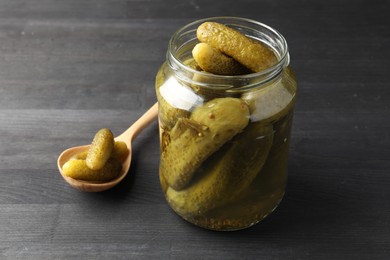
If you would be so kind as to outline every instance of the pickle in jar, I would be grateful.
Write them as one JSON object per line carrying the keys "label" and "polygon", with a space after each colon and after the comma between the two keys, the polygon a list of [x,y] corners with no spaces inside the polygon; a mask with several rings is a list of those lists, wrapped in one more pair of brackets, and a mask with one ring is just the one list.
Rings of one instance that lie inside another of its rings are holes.
{"label": "pickle in jar", "polygon": [[189,183],[198,167],[212,154],[228,141],[243,130],[249,122],[249,110],[247,106],[241,99],[235,98],[218,98],[212,100],[197,108],[193,111],[189,119],[180,119],[170,133],[170,142],[162,153],[162,158],[160,166],[160,170],[167,182],[169,186],[176,190],[183,189]]}
{"label": "pickle in jar", "polygon": [[246,130],[238,135],[230,142],[226,144],[206,161],[199,174],[190,185],[189,187],[179,191],[169,188],[166,193],[167,198],[176,211],[185,216],[192,216],[205,214],[210,210],[224,205],[238,196],[245,191],[260,172],[267,159],[269,151],[272,145],[273,137],[273,130],[272,125],[263,125],[256,123],[248,126]]}
{"label": "pickle in jar", "polygon": [[197,63],[200,68],[205,71],[211,73],[219,75],[241,75],[250,73],[250,70],[245,67],[232,58],[219,51],[218,49],[214,48],[208,44],[204,43],[199,43],[192,49],[192,54],[194,59]]}
{"label": "pickle in jar", "polygon": [[255,72],[259,72],[274,65],[277,61],[275,53],[262,43],[259,41],[254,40],[241,33],[240,32],[222,24],[214,22],[206,22],[197,27],[197,36],[200,41],[206,43],[231,57],[249,69]]}

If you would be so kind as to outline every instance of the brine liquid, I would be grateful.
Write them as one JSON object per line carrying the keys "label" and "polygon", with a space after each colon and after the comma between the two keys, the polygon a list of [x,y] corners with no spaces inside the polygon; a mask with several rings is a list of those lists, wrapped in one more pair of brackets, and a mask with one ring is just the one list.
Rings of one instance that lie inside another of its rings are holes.
{"label": "brine liquid", "polygon": [[[275,209],[282,199],[284,194],[287,180],[287,167],[288,151],[292,118],[292,110],[289,113],[272,124],[273,128],[273,141],[266,160],[263,166],[249,186],[244,190],[223,204],[204,212],[185,212],[184,208],[179,208],[166,191],[167,187],[162,174],[160,172],[160,180],[167,200],[171,207],[184,219],[194,224],[208,229],[219,230],[236,230],[246,228],[255,224],[260,221],[268,215]],[[267,138],[264,136],[257,136],[256,139]],[[236,160],[246,160],[249,158],[236,158]],[[233,186],[229,188],[233,191],[235,187]],[[229,191],[224,195],[229,196]],[[211,156],[209,160],[214,160]],[[255,138],[252,142],[256,143]],[[159,129],[163,132],[163,128]]]}

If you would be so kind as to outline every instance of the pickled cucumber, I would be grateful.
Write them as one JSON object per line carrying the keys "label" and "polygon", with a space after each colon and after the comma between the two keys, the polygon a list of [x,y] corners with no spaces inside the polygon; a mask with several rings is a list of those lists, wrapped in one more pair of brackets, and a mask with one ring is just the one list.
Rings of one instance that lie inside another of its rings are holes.
{"label": "pickled cucumber", "polygon": [[190,58],[186,60],[182,63],[188,67],[198,71],[201,71],[202,69],[198,64],[194,58]]}
{"label": "pickled cucumber", "polygon": [[195,109],[192,113],[189,119],[179,119],[170,133],[170,140],[161,155],[160,171],[171,188],[178,190],[185,188],[193,176],[198,167],[212,154],[228,141],[243,130],[247,125],[249,121],[249,110],[247,106],[241,99],[235,98],[216,98]]}
{"label": "pickled cucumber", "polygon": [[[114,141],[112,133],[109,129],[101,129],[96,134],[91,145],[87,151],[81,152],[75,155],[67,162],[63,166],[63,171],[66,176],[80,180],[102,182],[111,180],[117,177],[120,173],[122,167],[121,163],[126,159],[129,153],[126,143],[119,141]],[[95,167],[93,170],[88,164],[88,159]]]}
{"label": "pickled cucumber", "polygon": [[78,153],[72,156],[70,159],[74,159],[78,160],[77,159],[81,160],[85,160],[87,156],[88,152],[88,150],[86,150],[86,151]]}
{"label": "pickled cucumber", "polygon": [[89,181],[104,182],[109,181],[117,177],[120,173],[122,165],[116,160],[111,159],[106,162],[103,167],[98,170],[94,170],[90,169],[87,165],[86,160],[78,159],[71,159],[64,164],[62,168],[65,175],[72,178],[80,180]]}
{"label": "pickled cucumber", "polygon": [[197,36],[200,41],[206,43],[231,57],[251,70],[255,72],[259,72],[273,65],[277,62],[277,57],[269,48],[262,43],[254,40],[248,37],[236,30],[216,22],[205,22],[198,27],[197,32]]}
{"label": "pickled cucumber", "polygon": [[110,157],[114,146],[114,138],[112,133],[108,128],[103,128],[97,132],[88,151],[86,159],[86,163],[89,168],[93,170],[98,170],[102,168]]}
{"label": "pickled cucumber", "polygon": [[198,43],[193,49],[192,54],[194,58],[197,63],[203,70],[214,74],[221,75],[240,75],[249,73],[250,71],[245,67],[232,58],[224,54],[218,50],[205,43]]}
{"label": "pickled cucumber", "polygon": [[233,138],[231,142],[225,144],[222,148],[206,161],[199,174],[188,188],[179,191],[169,188],[166,193],[167,199],[173,207],[175,211],[184,216],[193,216],[206,214],[209,210],[223,205],[240,195],[241,192],[245,191],[250,184],[261,170],[267,159],[268,153],[272,145],[273,137],[273,129],[272,125],[263,125],[256,123],[248,126],[245,131]]}
{"label": "pickled cucumber", "polygon": [[[123,162],[126,158],[129,153],[129,151],[126,144],[124,142],[120,141],[115,141],[113,150],[111,156],[111,158],[117,159],[119,162]],[[86,160],[88,152],[88,149],[87,151],[81,152],[73,156],[71,159],[79,159]]]}
{"label": "pickled cucumber", "polygon": [[129,153],[129,149],[127,147],[126,143],[121,141],[115,141],[114,146],[111,157],[114,158],[120,162],[123,162],[127,157]]}
{"label": "pickled cucumber", "polygon": [[206,102],[216,98],[229,97],[234,97],[238,98],[242,95],[240,93],[230,92],[226,92],[226,88],[227,89],[235,87],[235,81],[229,81],[217,77],[213,77],[213,74],[202,70],[202,73],[198,73],[193,75],[191,87],[196,94],[202,97],[205,103]]}

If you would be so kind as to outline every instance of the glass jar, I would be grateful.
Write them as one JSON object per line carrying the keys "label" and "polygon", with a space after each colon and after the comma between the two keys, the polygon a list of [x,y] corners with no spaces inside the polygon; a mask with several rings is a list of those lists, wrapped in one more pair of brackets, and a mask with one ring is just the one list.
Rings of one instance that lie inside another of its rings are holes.
{"label": "glass jar", "polygon": [[[279,32],[261,23],[247,19],[231,17],[216,17],[193,22],[178,30],[172,37],[169,43],[166,60],[159,70],[156,79],[156,93],[159,104],[160,154],[160,180],[167,202],[176,213],[189,222],[201,227],[214,230],[235,230],[249,227],[263,219],[275,209],[284,195],[287,179],[287,164],[290,135],[296,92],[296,80],[289,65],[289,55],[286,41]],[[199,70],[192,57],[192,49],[199,42],[196,35],[197,27],[207,21],[218,22],[239,31],[249,37],[266,45],[277,56],[277,61],[271,66],[259,72],[236,76],[228,76],[216,75]]]}

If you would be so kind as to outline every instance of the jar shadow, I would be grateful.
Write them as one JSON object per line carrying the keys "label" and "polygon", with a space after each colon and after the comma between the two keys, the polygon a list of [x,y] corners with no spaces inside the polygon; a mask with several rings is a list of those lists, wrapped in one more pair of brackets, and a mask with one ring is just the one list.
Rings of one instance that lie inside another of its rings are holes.
{"label": "jar shadow", "polygon": [[255,225],[249,228],[233,232],[220,232],[221,236],[226,237],[230,236],[235,240],[238,238],[244,241],[249,239],[265,243],[271,243],[279,241],[283,238],[294,238],[302,242],[309,242],[314,240],[329,239],[329,237],[338,236],[345,230],[346,233],[355,213],[351,211],[348,199],[335,192],[331,187],[331,177],[329,183],[313,178],[305,178],[309,173],[302,174],[300,171],[299,175],[291,172],[288,183],[285,196],[277,208],[267,217]]}

